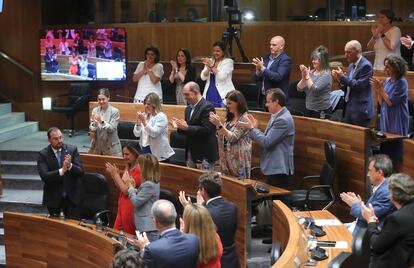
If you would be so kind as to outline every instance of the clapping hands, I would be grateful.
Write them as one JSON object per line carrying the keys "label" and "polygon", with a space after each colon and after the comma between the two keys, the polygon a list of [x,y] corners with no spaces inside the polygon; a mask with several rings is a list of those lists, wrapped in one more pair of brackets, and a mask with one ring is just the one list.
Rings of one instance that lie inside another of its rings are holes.
{"label": "clapping hands", "polygon": [[368,204],[368,206],[365,206],[364,202],[362,200],[360,204],[361,210],[362,216],[363,216],[367,223],[376,222],[378,222],[378,219],[375,214],[374,209],[372,205],[373,204]]}
{"label": "clapping hands", "polygon": [[239,125],[243,128],[246,129],[250,129],[257,128],[258,126],[258,121],[252,116],[254,115],[248,114],[247,117],[247,121],[239,121]]}
{"label": "clapping hands", "polygon": [[262,69],[264,65],[264,61],[263,58],[260,58],[260,59],[257,57],[255,57],[254,59],[253,57],[252,64],[255,65],[256,69],[256,71],[259,71],[259,73]]}

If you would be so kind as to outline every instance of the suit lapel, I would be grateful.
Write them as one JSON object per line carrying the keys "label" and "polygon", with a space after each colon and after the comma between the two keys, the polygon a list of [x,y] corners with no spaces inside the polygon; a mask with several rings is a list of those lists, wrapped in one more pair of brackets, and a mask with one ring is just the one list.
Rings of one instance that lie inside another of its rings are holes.
{"label": "suit lapel", "polygon": [[[190,113],[189,116],[189,122],[190,122],[194,121],[192,120],[199,117],[198,115],[199,111],[201,108],[204,102],[204,98],[203,100],[202,98],[196,106],[192,114],[191,119],[190,117]],[[190,108],[190,112],[191,114],[191,110]]]}

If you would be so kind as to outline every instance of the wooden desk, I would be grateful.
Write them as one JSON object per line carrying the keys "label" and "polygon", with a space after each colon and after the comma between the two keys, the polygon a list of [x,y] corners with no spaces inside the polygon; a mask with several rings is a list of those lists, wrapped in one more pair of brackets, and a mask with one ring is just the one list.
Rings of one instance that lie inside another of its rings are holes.
{"label": "wooden desk", "polygon": [[[245,267],[246,263],[247,253],[249,251],[251,239],[251,206],[252,200],[256,197],[256,193],[253,188],[254,180],[246,180],[242,181],[232,177],[226,176],[222,176],[222,196],[226,199],[236,204],[238,208],[238,228],[236,234],[236,244],[241,267]],[[169,190],[178,197],[179,191],[184,190],[187,194],[191,194],[195,195],[198,188],[198,179],[203,171],[195,169],[169,164],[160,163],[161,173],[161,188]],[[123,167],[123,160],[119,157],[115,157],[81,154],[81,159],[86,172],[97,172],[105,175],[107,179],[109,192],[108,204],[112,225],[116,215],[119,192],[110,176],[105,169],[105,162],[115,163],[119,167]],[[288,192],[286,190],[275,187],[270,187],[273,195],[284,194]]]}
{"label": "wooden desk", "polygon": [[34,215],[8,212],[4,212],[4,219],[5,238],[7,267],[108,267],[114,254],[122,248],[118,243],[101,233],[89,229],[78,225],[78,221],[69,220],[61,221],[54,218],[50,218],[40,215]]}
{"label": "wooden desk", "polygon": [[[335,143],[337,148],[337,162],[339,171],[337,175],[335,188],[335,197],[339,200],[339,192],[352,191],[358,193],[365,200],[369,193],[370,184],[366,177],[368,166],[368,158],[371,154],[370,143],[371,137],[368,128],[326,120],[297,116],[293,116],[295,124],[295,138],[294,161],[295,168],[294,181],[305,176],[319,174],[325,159],[324,150],[324,141],[329,140]],[[144,111],[143,105],[130,103],[113,102],[110,104],[119,109],[121,120],[135,121],[136,111]],[[183,118],[185,106],[179,105],[163,105],[163,112],[170,118],[174,117]],[[349,219],[349,207],[342,202],[336,202],[330,209],[335,215],[344,220]],[[263,131],[266,127],[271,114],[265,112],[251,111],[250,113],[259,121],[259,128]],[[252,151],[252,166],[259,166],[259,146],[254,141]],[[215,109],[222,119],[225,117],[225,109]],[[89,112],[98,105],[97,102],[90,102],[89,107]]]}
{"label": "wooden desk", "polygon": [[404,139],[404,154],[402,155],[407,156],[403,158],[403,163],[402,170],[403,172],[409,174],[413,179],[414,177],[414,156],[413,158],[414,152],[414,140],[410,139],[406,139],[405,141]]}
{"label": "wooden desk", "polygon": [[[273,214],[272,218],[273,224],[273,241],[281,241],[281,246],[282,254],[278,261],[271,267],[276,268],[294,268],[299,267],[294,263],[301,263],[300,267],[304,267],[304,263],[308,259],[307,252],[307,242],[303,235],[303,230],[297,221],[297,217],[311,217],[315,219],[338,219],[327,210],[322,211],[302,212],[293,212],[279,200],[273,202]],[[352,235],[343,224],[338,226],[323,226],[326,233],[326,235],[317,239],[321,240],[344,241],[348,242],[348,248],[344,249],[326,248],[328,255],[328,259],[319,262],[315,267],[326,267],[332,259],[333,259],[343,251],[350,252],[352,251]]]}

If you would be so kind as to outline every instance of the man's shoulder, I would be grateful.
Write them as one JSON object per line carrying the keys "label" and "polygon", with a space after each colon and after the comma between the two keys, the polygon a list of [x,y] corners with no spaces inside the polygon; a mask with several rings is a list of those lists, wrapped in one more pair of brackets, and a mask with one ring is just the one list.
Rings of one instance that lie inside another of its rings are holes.
{"label": "man's shoulder", "polygon": [[359,65],[360,63],[361,67],[369,68],[372,69],[373,67],[372,68],[372,63],[367,59],[363,56],[362,56]]}
{"label": "man's shoulder", "polygon": [[44,155],[48,153],[50,149],[50,145],[49,145],[45,147],[39,151],[39,154]]}

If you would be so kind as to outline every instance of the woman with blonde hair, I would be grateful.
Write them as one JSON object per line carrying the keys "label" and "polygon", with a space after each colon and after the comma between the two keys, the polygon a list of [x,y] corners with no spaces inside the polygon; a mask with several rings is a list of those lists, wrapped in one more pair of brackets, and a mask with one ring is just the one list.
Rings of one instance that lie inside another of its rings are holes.
{"label": "woman with blonde hair", "polygon": [[160,162],[168,162],[168,159],[175,153],[169,144],[168,137],[168,120],[166,115],[162,112],[160,100],[159,96],[155,93],[150,93],[145,96],[144,105],[145,112],[137,112],[136,123],[133,132],[136,137],[140,137],[140,144],[144,153],[150,153],[156,156]]}
{"label": "woman with blonde hair", "polygon": [[138,189],[135,188],[135,182],[133,179],[127,180],[128,190],[128,195],[134,207],[134,218],[136,229],[141,232],[145,232],[150,242],[158,239],[158,232],[152,220],[151,213],[152,205],[159,199],[160,189],[160,169],[158,159],[154,156],[150,154],[143,154],[138,157],[138,163],[141,170],[142,178],[142,182]]}
{"label": "woman with blonde hair", "polygon": [[[199,240],[200,251],[198,261],[197,268],[217,268],[221,267],[221,257],[223,253],[223,247],[219,236],[216,231],[216,227],[214,223],[208,210],[204,206],[197,204],[190,204],[185,207],[183,215],[183,224],[182,228],[185,233],[193,234],[197,236]],[[213,236],[217,239],[212,239]]]}

